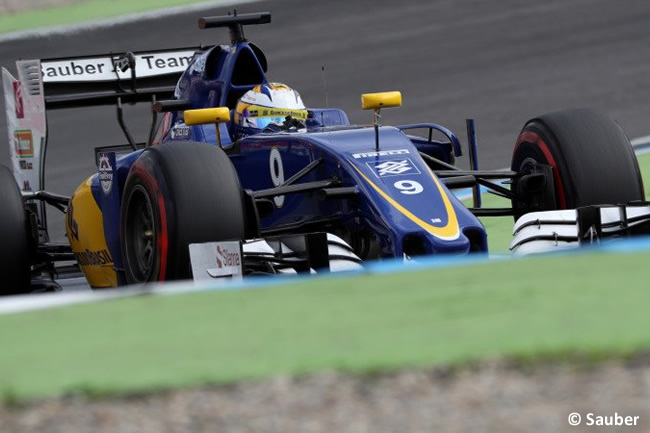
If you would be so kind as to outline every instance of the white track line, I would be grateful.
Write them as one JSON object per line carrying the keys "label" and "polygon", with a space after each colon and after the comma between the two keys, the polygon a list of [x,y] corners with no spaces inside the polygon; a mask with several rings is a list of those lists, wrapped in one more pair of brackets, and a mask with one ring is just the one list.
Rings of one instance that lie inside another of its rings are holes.
{"label": "white track line", "polygon": [[632,145],[635,149],[636,154],[644,154],[650,152],[650,135],[646,135],[646,136],[636,138],[630,141]]}
{"label": "white track line", "polygon": [[650,144],[650,135],[646,135],[646,136],[639,137],[631,140],[631,142],[632,146],[637,147],[637,146],[646,145]]}
{"label": "white track line", "polygon": [[123,297],[133,295],[133,293],[127,290],[112,290],[108,291],[91,291],[38,294],[30,294],[5,297],[0,300],[0,315],[4,314],[19,313],[73,305]]}
{"label": "white track line", "polygon": [[6,34],[0,35],[0,43],[31,39],[44,38],[56,35],[68,35],[90,30],[102,29],[149,19],[163,18],[183,13],[194,12],[200,12],[218,7],[227,7],[254,2],[259,0],[212,0],[214,1],[204,2],[182,6],[167,8],[146,12],[125,15],[107,19],[91,20],[83,23],[67,25],[47,27],[43,28],[12,32]]}

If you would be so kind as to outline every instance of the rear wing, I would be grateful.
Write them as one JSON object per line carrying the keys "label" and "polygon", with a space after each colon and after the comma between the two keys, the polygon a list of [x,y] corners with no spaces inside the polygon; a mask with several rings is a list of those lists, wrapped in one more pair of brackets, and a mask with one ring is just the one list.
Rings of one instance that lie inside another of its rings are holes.
{"label": "rear wing", "polygon": [[177,82],[181,75],[189,66],[196,52],[201,51],[201,46],[182,49],[127,53],[71,58],[48,59],[40,61],[42,80],[45,92],[45,105],[47,109],[74,107],[82,107],[92,105],[115,104],[119,97],[123,103],[131,103],[151,101],[153,96],[158,99],[171,97]]}
{"label": "rear wing", "polygon": [[[114,53],[102,55],[34,60],[20,60],[16,62],[17,79],[6,69],[2,68],[3,85],[12,170],[21,191],[39,191],[43,189],[44,172],[43,160],[47,144],[47,110],[114,104],[118,106],[118,120],[125,129],[121,117],[121,103],[151,102],[172,97],[177,82],[182,74],[189,66],[195,54],[203,49],[201,46],[168,50],[160,50],[144,52]],[[134,146],[129,133],[125,131],[130,144]]]}

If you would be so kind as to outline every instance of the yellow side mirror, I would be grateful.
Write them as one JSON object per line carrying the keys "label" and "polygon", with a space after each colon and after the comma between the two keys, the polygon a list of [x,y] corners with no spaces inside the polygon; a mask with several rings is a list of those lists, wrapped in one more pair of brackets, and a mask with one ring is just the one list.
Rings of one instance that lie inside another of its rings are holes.
{"label": "yellow side mirror", "polygon": [[204,124],[219,123],[229,122],[230,118],[230,110],[226,107],[218,107],[216,108],[194,109],[184,111],[185,124],[189,126]]}
{"label": "yellow side mirror", "polygon": [[378,110],[382,108],[399,107],[402,103],[402,96],[400,91],[391,91],[389,92],[372,93],[362,94],[361,98],[362,104],[362,109],[371,109]]}
{"label": "yellow side mirror", "polygon": [[382,108],[401,107],[402,99],[401,92],[397,91],[388,92],[372,93],[362,94],[361,99],[362,105],[362,109],[370,109],[374,110],[373,119],[373,124],[375,132],[375,150],[379,152],[379,142],[380,112]]}

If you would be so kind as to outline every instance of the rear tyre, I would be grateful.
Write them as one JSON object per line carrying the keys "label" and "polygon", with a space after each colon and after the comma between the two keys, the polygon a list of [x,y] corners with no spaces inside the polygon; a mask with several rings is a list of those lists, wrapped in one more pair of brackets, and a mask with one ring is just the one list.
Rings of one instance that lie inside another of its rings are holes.
{"label": "rear tyre", "polygon": [[15,179],[9,169],[4,166],[0,166],[0,198],[1,202],[0,209],[0,239],[2,239],[2,245],[0,249],[0,295],[7,295],[28,292],[30,283],[30,261],[28,241],[28,230],[26,214],[21,195]]}
{"label": "rear tyre", "polygon": [[217,146],[201,143],[174,143],[147,148],[131,167],[123,192],[120,234],[123,262],[126,280],[128,284],[191,278],[188,246],[191,243],[243,239],[245,232],[245,214],[243,197],[237,174],[225,153]]}
{"label": "rear tyre", "polygon": [[644,189],[638,164],[632,147],[622,128],[615,122],[601,113],[587,109],[574,109],[547,114],[533,119],[526,123],[517,140],[514,150],[511,167],[513,171],[529,173],[542,166],[550,167],[553,181],[551,192],[541,199],[532,192],[526,190],[523,179],[513,183],[513,191],[518,191],[518,197],[512,202],[516,220],[525,213],[535,210],[569,209],[584,206],[604,204],[620,204],[644,199]]}

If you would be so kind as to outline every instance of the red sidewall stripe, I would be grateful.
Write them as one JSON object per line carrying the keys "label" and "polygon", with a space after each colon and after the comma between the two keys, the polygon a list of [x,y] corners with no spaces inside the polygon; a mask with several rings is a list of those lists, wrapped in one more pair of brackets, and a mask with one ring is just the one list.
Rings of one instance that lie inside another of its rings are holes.
{"label": "red sidewall stripe", "polygon": [[160,258],[160,266],[159,281],[165,281],[166,277],[167,258],[169,249],[168,241],[167,219],[166,215],[165,202],[162,195],[159,191],[157,194],[158,206],[160,211],[161,227],[161,233],[159,246]]}
{"label": "red sidewall stripe", "polygon": [[546,142],[536,133],[532,131],[523,131],[520,135],[515,146],[515,152],[521,143],[523,142],[536,144],[539,149],[541,150],[550,166],[552,167],[556,189],[558,195],[559,203],[561,209],[566,209],[567,207],[566,197],[562,181],[557,164]]}
{"label": "red sidewall stripe", "polygon": [[165,281],[166,277],[167,263],[169,247],[168,230],[168,225],[164,198],[155,178],[143,167],[141,162],[136,161],[133,166],[132,171],[139,176],[145,184],[153,195],[154,193],[160,217],[160,226],[157,232],[157,248],[160,260],[159,281]]}

